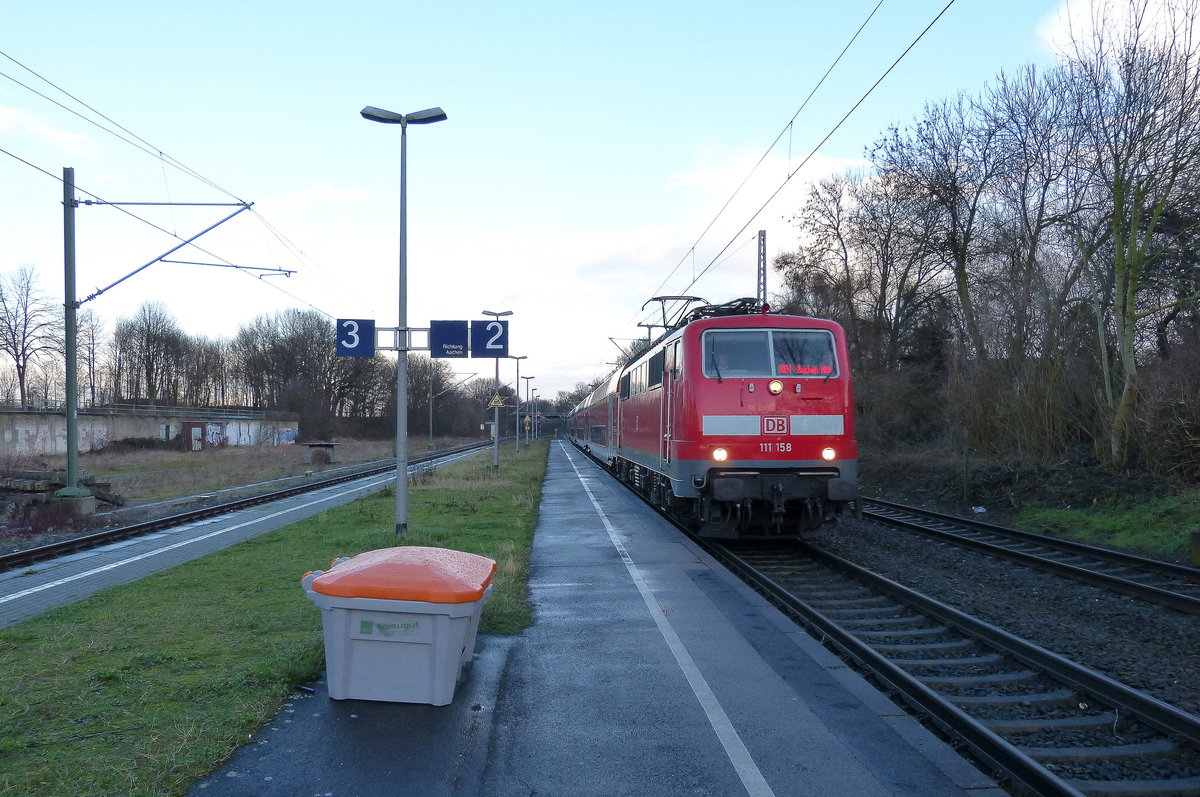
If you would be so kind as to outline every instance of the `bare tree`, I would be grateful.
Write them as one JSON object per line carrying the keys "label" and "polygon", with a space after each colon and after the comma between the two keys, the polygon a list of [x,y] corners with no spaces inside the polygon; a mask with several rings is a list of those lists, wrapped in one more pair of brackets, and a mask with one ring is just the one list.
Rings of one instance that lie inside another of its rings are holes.
{"label": "bare tree", "polygon": [[852,350],[859,350],[856,301],[860,280],[855,254],[851,249],[853,200],[851,194],[858,182],[855,178],[840,175],[824,179],[813,185],[804,204],[792,221],[800,229],[800,245],[796,251],[783,253],[775,259],[775,268],[781,271],[790,294],[787,309],[816,316],[835,318],[845,327]]}
{"label": "bare tree", "polygon": [[935,256],[927,234],[931,220],[926,212],[928,206],[912,193],[910,182],[886,175],[852,183],[854,201],[852,243],[858,253],[862,304],[863,347],[860,353],[883,369],[897,368],[904,358],[929,362],[933,355],[926,334],[932,323],[939,326],[944,317],[949,284],[943,262]]}
{"label": "bare tree", "polygon": [[[1111,409],[1110,456],[1114,467],[1128,467],[1139,386],[1138,337],[1145,320],[1164,310],[1160,303],[1144,303],[1157,259],[1174,244],[1159,236],[1170,210],[1183,200],[1180,189],[1193,187],[1189,179],[1200,167],[1200,43],[1196,39],[1200,4],[1193,0],[1152,4],[1147,0],[1124,0],[1118,4],[1106,3],[1097,5],[1090,39],[1075,42],[1071,68],[1078,94],[1078,111],[1091,157],[1090,164],[1108,202],[1112,256],[1108,273],[1095,285],[1112,293],[1107,304],[1113,315],[1114,341],[1121,378],[1120,393]],[[1162,17],[1156,18],[1153,9],[1161,9]]]}
{"label": "bare tree", "polygon": [[976,312],[974,269],[984,200],[997,174],[998,164],[995,152],[995,128],[982,119],[971,101],[961,94],[954,100],[929,103],[913,128],[902,132],[895,128],[876,144],[871,155],[880,174],[910,183],[913,190],[927,199],[932,222],[928,240],[945,259],[953,274],[955,293],[964,333],[976,360],[987,360],[987,349],[981,323]]}
{"label": "bare tree", "polygon": [[571,391],[559,390],[554,400],[543,400],[550,408],[552,412],[559,414],[567,414],[572,410],[592,392],[593,386],[583,382],[577,382]]}
{"label": "bare tree", "polygon": [[94,406],[97,402],[97,393],[101,386],[100,360],[101,344],[103,337],[103,325],[99,318],[91,309],[79,313],[77,317],[77,334],[79,358],[86,373],[86,383],[90,404]]}
{"label": "bare tree", "polygon": [[1005,348],[1008,358],[1019,361],[1036,354],[1052,353],[1061,330],[1062,308],[1074,292],[1083,273],[1083,264],[1055,256],[1052,251],[1067,224],[1078,216],[1088,192],[1078,175],[1081,152],[1081,130],[1072,117],[1069,79],[1060,68],[1041,73],[1031,64],[1010,75],[1001,73],[981,101],[982,113],[994,130],[999,171],[994,191],[992,229],[994,252],[1001,265],[1000,281],[1008,331]]}
{"label": "bare tree", "polygon": [[27,384],[30,368],[39,357],[56,349],[60,338],[61,320],[54,306],[44,296],[36,284],[36,274],[31,266],[27,265],[0,279],[0,350],[12,358],[16,372],[20,403],[27,403]]}
{"label": "bare tree", "polygon": [[228,369],[226,364],[229,346],[228,342],[204,337],[189,338],[181,352],[184,357],[177,370],[180,376],[181,388],[180,402],[188,406],[217,406],[226,404]]}
{"label": "bare tree", "polygon": [[119,359],[128,364],[124,371],[127,398],[139,399],[143,398],[152,403],[162,400],[171,403],[178,403],[180,392],[179,377],[188,342],[177,322],[161,302],[147,302],[140,306],[133,316],[118,320],[115,336],[120,352]]}

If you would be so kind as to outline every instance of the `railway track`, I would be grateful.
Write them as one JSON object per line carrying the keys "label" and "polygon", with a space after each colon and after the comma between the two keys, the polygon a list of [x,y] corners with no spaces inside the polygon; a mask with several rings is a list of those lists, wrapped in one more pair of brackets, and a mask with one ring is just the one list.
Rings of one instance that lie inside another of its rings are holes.
{"label": "railway track", "polygon": [[833,555],[814,549],[751,549],[709,545],[709,549],[728,566],[930,720],[1021,793],[1041,795],[1200,795],[1200,718],[1172,706]]}
{"label": "railway track", "polygon": [[[1115,797],[1200,797],[1200,717],[825,551],[792,544],[761,548],[736,547],[702,539],[648,501],[645,502],[804,626],[929,721],[1020,795]],[[1095,549],[1095,556],[1104,562],[1090,571],[1081,564],[1093,555],[1092,546],[1079,546],[1069,554],[1047,554],[1043,567],[1073,574],[1086,581],[1156,599],[1195,583],[1196,569],[1176,566]],[[1134,570],[1136,565],[1155,572],[1140,584],[1111,573],[1116,568]],[[891,505],[887,519],[880,501],[871,517],[889,524],[900,520],[900,505]],[[914,529],[928,534],[934,526],[963,519],[936,515]],[[1013,546],[1025,555],[1044,535],[1016,532],[1030,537]],[[1014,548],[985,547],[974,539],[968,546],[1010,555]],[[974,537],[994,535],[993,528],[976,529]],[[1159,566],[1172,575],[1164,582]]]}
{"label": "railway track", "polygon": [[1146,558],[1050,536],[906,506],[885,501],[864,499],[864,518],[1014,561],[1191,614],[1200,614],[1200,569]]}
{"label": "railway track", "polygon": [[[394,471],[395,463],[387,465],[378,465],[340,474],[334,477],[253,496],[215,504],[147,521],[100,531],[44,545],[0,555],[0,572],[30,565],[80,551],[149,534],[204,519],[234,512],[242,509],[333,486],[357,479]],[[410,468],[434,463],[443,458],[479,448],[489,447],[493,443],[483,442],[409,457]]]}

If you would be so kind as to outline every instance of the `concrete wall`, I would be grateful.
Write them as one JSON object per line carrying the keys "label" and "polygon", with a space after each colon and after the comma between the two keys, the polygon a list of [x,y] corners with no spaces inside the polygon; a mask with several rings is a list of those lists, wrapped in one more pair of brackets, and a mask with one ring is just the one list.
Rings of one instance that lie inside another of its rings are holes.
{"label": "concrete wall", "polygon": [[[165,408],[160,414],[148,409],[131,410],[81,411],[78,417],[79,451],[84,452],[98,450],[112,442],[132,438],[175,439],[183,433],[191,448],[191,428],[200,427],[200,447],[225,445],[236,446],[279,445],[296,441],[298,433],[298,418],[281,413],[254,413],[257,417],[223,417],[211,410],[199,410],[189,416],[184,408]],[[59,414],[24,411],[0,411],[0,457],[17,455],[66,454],[66,418]]]}

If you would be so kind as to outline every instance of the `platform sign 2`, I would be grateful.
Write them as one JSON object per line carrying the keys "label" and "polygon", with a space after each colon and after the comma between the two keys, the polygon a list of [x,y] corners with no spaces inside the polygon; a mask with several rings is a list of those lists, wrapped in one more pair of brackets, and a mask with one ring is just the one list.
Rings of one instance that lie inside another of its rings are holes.
{"label": "platform sign 2", "polygon": [[470,354],[469,345],[469,326],[467,321],[430,321],[429,341],[431,357],[436,358],[466,358]]}
{"label": "platform sign 2", "polygon": [[507,358],[509,349],[508,342],[508,322],[496,320],[472,320],[471,325],[471,356],[475,358]]}
{"label": "platform sign 2", "polygon": [[336,323],[337,336],[336,341],[336,354],[340,356],[361,357],[373,357],[375,353],[375,321],[371,319],[338,319]]}

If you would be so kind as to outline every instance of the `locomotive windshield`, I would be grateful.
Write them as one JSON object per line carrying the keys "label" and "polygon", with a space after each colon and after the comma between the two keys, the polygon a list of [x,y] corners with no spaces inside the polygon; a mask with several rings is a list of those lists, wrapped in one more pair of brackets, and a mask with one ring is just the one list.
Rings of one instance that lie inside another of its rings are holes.
{"label": "locomotive windshield", "polygon": [[704,375],[716,379],[784,376],[829,378],[837,375],[833,335],[826,330],[713,330],[705,333],[703,339]]}

